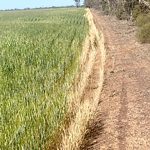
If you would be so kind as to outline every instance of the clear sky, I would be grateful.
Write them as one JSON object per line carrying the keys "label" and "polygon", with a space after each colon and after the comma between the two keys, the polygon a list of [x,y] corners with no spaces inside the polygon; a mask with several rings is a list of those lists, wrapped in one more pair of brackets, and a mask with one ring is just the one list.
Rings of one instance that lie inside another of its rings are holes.
{"label": "clear sky", "polygon": [[[25,8],[29,8],[27,7],[31,8],[40,7],[44,7],[48,6],[46,7],[57,6],[65,6],[72,5],[76,4],[74,2],[74,0],[0,0],[0,9],[11,9],[18,8],[20,9]],[[83,0],[81,0],[81,3],[83,3]]]}

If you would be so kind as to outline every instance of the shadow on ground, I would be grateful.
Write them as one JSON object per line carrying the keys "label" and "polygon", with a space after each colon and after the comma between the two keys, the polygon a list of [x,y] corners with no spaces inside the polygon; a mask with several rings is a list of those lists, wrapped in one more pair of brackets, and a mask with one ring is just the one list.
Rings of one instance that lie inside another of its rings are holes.
{"label": "shadow on ground", "polygon": [[88,126],[87,131],[84,138],[83,143],[80,148],[80,150],[87,150],[91,148],[91,146],[96,144],[97,142],[97,140],[96,139],[103,133],[104,129],[104,121],[101,120],[101,115],[99,116],[96,115],[96,120],[98,121],[95,121],[95,119],[91,120]]}

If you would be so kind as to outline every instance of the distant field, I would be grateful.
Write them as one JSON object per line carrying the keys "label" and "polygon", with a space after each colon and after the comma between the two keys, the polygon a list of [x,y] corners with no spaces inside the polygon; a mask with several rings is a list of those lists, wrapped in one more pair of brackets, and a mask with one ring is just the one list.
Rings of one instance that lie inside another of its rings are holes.
{"label": "distant field", "polygon": [[63,120],[67,109],[66,106],[68,92],[78,68],[78,61],[82,48],[82,44],[88,30],[88,23],[85,17],[84,18],[85,10],[83,9],[56,9],[51,10],[32,10],[24,11],[0,12],[0,149],[5,150],[35,150],[42,149],[46,142],[53,140],[53,137],[56,131]]}

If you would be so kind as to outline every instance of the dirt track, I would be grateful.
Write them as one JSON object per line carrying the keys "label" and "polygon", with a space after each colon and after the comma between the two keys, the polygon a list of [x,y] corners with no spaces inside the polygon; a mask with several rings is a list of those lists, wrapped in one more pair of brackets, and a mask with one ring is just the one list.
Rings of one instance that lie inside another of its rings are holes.
{"label": "dirt track", "polygon": [[105,78],[103,90],[100,99],[101,103],[99,105],[97,110],[97,114],[95,118],[90,125],[89,130],[85,138],[84,145],[81,149],[88,150],[149,150],[150,148],[150,44],[140,44],[136,42],[135,33],[135,28],[130,22],[124,21],[119,21],[112,17],[102,15],[96,11],[92,10],[96,25],[99,30],[102,30],[105,36],[107,49],[107,55],[105,69]]}

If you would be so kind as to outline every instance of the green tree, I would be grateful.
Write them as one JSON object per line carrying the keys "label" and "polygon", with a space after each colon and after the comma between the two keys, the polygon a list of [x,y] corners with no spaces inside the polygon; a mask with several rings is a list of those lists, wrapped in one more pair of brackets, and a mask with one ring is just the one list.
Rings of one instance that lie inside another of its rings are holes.
{"label": "green tree", "polygon": [[79,7],[80,5],[80,0],[75,0],[76,6]]}

